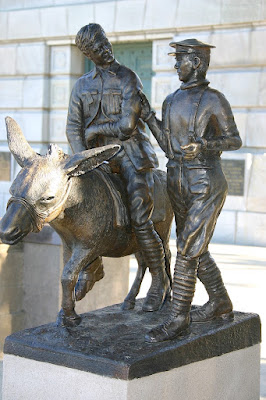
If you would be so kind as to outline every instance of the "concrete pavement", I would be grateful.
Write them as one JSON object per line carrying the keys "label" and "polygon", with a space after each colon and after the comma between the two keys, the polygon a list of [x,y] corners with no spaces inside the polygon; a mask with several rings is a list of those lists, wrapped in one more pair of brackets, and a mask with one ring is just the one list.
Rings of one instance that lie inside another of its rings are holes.
{"label": "concrete pavement", "polygon": [[[266,310],[265,312],[266,296],[265,286],[266,284],[266,249],[259,247],[240,246],[217,244],[212,244],[209,249],[221,270],[223,278],[233,303],[235,310],[247,312],[253,312],[260,315],[262,324],[261,366],[261,395],[260,400],[266,400],[266,332],[263,328],[266,324]],[[203,286],[200,282],[197,282],[197,286],[193,304],[202,304],[207,301],[207,295]],[[146,273],[139,295],[140,298],[145,296],[150,284],[150,274]],[[130,282],[130,286],[134,279],[137,266],[136,261],[133,257],[131,261]],[[172,269],[174,266],[175,252],[175,242],[171,240],[172,262]],[[2,364],[0,361],[0,386],[2,377]]]}

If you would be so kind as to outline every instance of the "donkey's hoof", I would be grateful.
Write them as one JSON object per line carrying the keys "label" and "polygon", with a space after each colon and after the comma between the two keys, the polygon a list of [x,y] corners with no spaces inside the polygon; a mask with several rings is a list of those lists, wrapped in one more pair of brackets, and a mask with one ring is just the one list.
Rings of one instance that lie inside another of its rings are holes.
{"label": "donkey's hoof", "polygon": [[58,326],[73,327],[74,327],[78,326],[81,322],[82,318],[77,314],[73,310],[70,315],[66,316],[64,310],[61,309],[58,315],[57,320],[56,322]]}
{"label": "donkey's hoof", "polygon": [[87,292],[87,281],[85,280],[79,280],[77,284],[76,283],[75,292],[75,300],[78,301],[79,301],[84,298]]}
{"label": "donkey's hoof", "polygon": [[81,322],[82,318],[78,315],[74,316],[64,316],[64,318],[63,322],[65,326],[70,327],[74,327],[78,326]]}
{"label": "donkey's hoof", "polygon": [[103,278],[105,274],[103,268],[102,263],[97,269],[96,271],[84,272],[85,271],[80,272],[78,281],[75,287],[75,301],[79,301],[84,298],[87,293],[93,288],[94,284]]}
{"label": "donkey's hoof", "polygon": [[124,300],[124,301],[121,305],[121,310],[125,311],[134,309],[135,305],[135,301]]}
{"label": "donkey's hoof", "polygon": [[57,317],[56,321],[56,325],[59,327],[62,326],[60,327],[64,326],[63,320],[64,314],[64,313],[63,309],[61,309],[58,314]]}

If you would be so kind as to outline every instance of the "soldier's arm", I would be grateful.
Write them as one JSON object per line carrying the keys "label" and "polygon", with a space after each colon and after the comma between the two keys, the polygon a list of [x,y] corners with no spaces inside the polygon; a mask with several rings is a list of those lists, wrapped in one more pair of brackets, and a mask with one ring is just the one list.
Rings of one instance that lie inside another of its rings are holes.
{"label": "soldier's arm", "polygon": [[113,122],[105,123],[97,125],[93,125],[86,129],[85,136],[86,140],[90,140],[94,137],[99,134],[106,136],[112,137],[116,137],[123,141],[129,139],[129,138],[135,129],[139,119],[141,111],[141,101],[138,92],[138,87],[136,82],[132,78],[122,89],[121,112],[121,116],[117,121]]}
{"label": "soldier's arm", "polygon": [[213,115],[215,119],[214,123],[218,124],[217,125],[217,129],[220,133],[220,135],[216,137],[205,140],[203,138],[203,147],[208,150],[221,151],[236,150],[240,148],[242,144],[242,141],[235,123],[231,108],[229,103],[223,95],[219,92],[218,101],[213,104]]}
{"label": "soldier's arm", "polygon": [[87,149],[85,145],[83,140],[84,134],[84,126],[83,107],[81,99],[78,93],[78,82],[74,87],[72,91],[69,104],[67,121],[66,132],[67,138],[73,152],[76,153]]}
{"label": "soldier's arm", "polygon": [[[140,90],[139,94],[141,98],[142,106],[141,118],[146,122],[149,128],[156,139],[159,145],[165,153],[166,151],[167,153],[167,140],[163,132],[163,121],[159,120],[156,116],[155,112],[151,110],[151,108],[148,100],[144,93]],[[162,110],[163,120],[165,116],[166,102],[166,100],[163,104]]]}

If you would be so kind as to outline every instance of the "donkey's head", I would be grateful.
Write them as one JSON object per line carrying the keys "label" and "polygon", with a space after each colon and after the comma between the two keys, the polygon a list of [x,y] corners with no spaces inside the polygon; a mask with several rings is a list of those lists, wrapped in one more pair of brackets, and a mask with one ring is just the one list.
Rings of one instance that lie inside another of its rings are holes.
{"label": "donkey's head", "polygon": [[72,177],[81,175],[97,167],[117,153],[120,147],[117,145],[110,145],[95,149],[87,150],[71,156],[67,155],[59,148],[55,145],[50,145],[46,155],[42,156],[36,153],[29,145],[17,123],[11,118],[7,116],[6,120],[8,144],[11,152],[18,163],[22,168],[11,186],[10,191],[12,196],[7,205],[7,211],[0,223],[0,237],[3,243],[14,244],[18,242],[31,231],[37,232],[41,230],[45,222],[50,222],[58,216],[64,208],[64,204],[68,196],[71,187]]}

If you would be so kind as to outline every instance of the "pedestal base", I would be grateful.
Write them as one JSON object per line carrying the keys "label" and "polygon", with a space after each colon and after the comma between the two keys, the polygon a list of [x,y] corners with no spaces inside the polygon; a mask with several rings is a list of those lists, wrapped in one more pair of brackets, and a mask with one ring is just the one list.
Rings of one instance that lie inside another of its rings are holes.
{"label": "pedestal base", "polygon": [[50,399],[63,400],[100,400],[182,400],[259,400],[260,352],[260,345],[256,345],[249,348],[232,352],[221,356],[194,363],[168,371],[129,381],[111,378],[69,368],[10,355],[4,355],[4,377],[3,400],[46,400]]}
{"label": "pedestal base", "polygon": [[163,343],[151,344],[145,343],[144,336],[147,331],[164,319],[167,308],[155,313],[143,313],[139,301],[135,311],[122,312],[117,305],[83,315],[82,325],[73,329],[57,328],[54,323],[16,333],[7,338],[5,344],[3,387],[3,400],[46,400],[50,399],[63,400],[99,400],[171,400],[259,400],[260,334],[260,323],[258,315],[235,312],[235,320],[228,322],[214,322],[203,324],[192,324],[190,334],[185,337]]}

